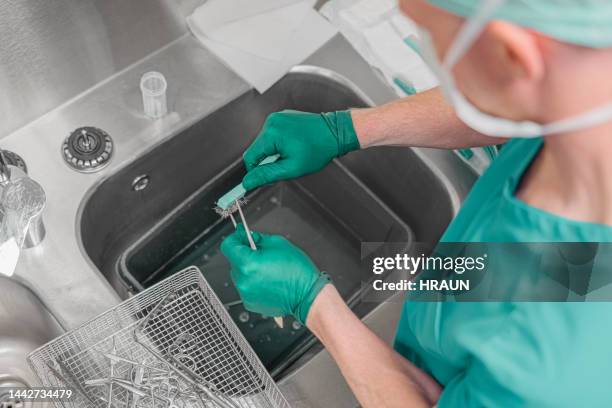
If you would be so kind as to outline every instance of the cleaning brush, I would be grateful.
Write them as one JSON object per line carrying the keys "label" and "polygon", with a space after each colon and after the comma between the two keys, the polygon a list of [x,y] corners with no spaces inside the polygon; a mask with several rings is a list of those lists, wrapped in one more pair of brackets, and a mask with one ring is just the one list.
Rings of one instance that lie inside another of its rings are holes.
{"label": "cleaning brush", "polygon": [[[216,204],[215,211],[223,218],[229,218],[236,229],[237,224],[233,213],[238,212],[242,223],[251,249],[254,250],[258,250],[252,236],[251,231],[246,221],[242,208],[247,203],[245,196],[247,192],[242,183],[240,183],[220,198]],[[277,154],[275,155],[269,156],[260,162],[258,166],[274,163],[281,156]],[[275,322],[281,329],[284,325],[282,317],[274,317]]]}
{"label": "cleaning brush", "polygon": [[[237,226],[236,221],[233,215],[237,210],[244,226],[249,243],[252,250],[256,250],[257,249],[253,240],[252,235],[241,208],[246,202],[245,196],[247,191],[241,183],[240,183],[224,195],[217,201],[215,211],[224,218],[230,218],[235,228]],[[281,156],[277,154],[275,155],[269,156],[260,162],[258,166],[274,163]]]}
{"label": "cleaning brush", "polygon": [[[240,183],[220,198],[217,202],[217,212],[223,216],[225,214],[230,214],[236,211],[238,209],[233,207],[237,200],[243,199],[247,192],[242,183]],[[260,162],[258,166],[262,166],[268,164],[276,162],[280,156],[279,154],[275,154],[267,157]]]}
{"label": "cleaning brush", "polygon": [[218,206],[215,209],[215,213],[216,212],[223,218],[230,218],[235,229],[237,225],[236,221],[233,215],[234,212],[238,212],[246,233],[249,244],[252,250],[256,250],[257,248],[252,237],[252,235],[243,213],[242,208],[248,201],[244,198],[240,198],[232,202],[234,203],[225,209]]}

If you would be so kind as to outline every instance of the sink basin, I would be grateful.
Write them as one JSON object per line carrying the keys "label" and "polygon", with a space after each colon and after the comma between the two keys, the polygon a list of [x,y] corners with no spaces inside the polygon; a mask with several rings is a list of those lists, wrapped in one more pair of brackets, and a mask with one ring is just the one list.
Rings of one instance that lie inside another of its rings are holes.
{"label": "sink basin", "polygon": [[[412,230],[336,160],[319,173],[295,180],[280,182],[257,190],[246,196],[248,204],[242,210],[253,230],[283,235],[310,255],[317,266],[330,274],[340,293],[349,304],[361,314],[374,305],[360,302],[361,289],[360,258],[361,242],[403,242],[407,247],[412,240]],[[230,265],[220,251],[221,240],[235,229],[229,219],[223,219],[213,210],[216,200],[226,191],[241,182],[245,172],[242,162],[238,161],[207,183],[146,233],[122,255],[118,268],[119,276],[134,290],[140,291],[179,271],[192,265],[198,266],[266,367],[275,375],[279,373],[313,344],[314,338],[300,323],[290,318],[285,318],[283,327],[277,327],[273,319],[246,311],[229,275]]]}
{"label": "sink basin", "polygon": [[[0,387],[17,387],[37,386],[39,381],[29,367],[25,358],[30,352],[60,335],[63,331],[61,327],[33,292],[14,280],[0,276]],[[12,400],[8,394],[4,394],[0,388],[0,406],[19,406],[18,401]]]}
{"label": "sink basin", "polygon": [[[81,208],[79,229],[83,247],[90,259],[123,298],[143,289],[188,265],[195,264],[199,266],[265,365],[276,378],[315,344],[313,337],[289,318],[283,329],[277,328],[270,319],[247,313],[240,303],[229,276],[229,266],[218,250],[220,240],[234,229],[228,220],[220,220],[212,210],[215,200],[227,190],[240,181],[244,173],[240,156],[255,137],[269,113],[285,109],[318,112],[368,106],[367,102],[347,81],[328,73],[300,71],[290,73],[264,94],[249,92],[173,136],[108,177],[89,193]],[[361,241],[436,242],[454,214],[452,198],[447,186],[413,150],[404,148],[376,148],[353,153],[335,161],[321,173],[263,188],[251,194],[245,212],[254,229],[286,235],[310,254],[320,268],[330,273],[344,298],[361,317],[377,305],[359,302],[362,275],[358,272]]]}

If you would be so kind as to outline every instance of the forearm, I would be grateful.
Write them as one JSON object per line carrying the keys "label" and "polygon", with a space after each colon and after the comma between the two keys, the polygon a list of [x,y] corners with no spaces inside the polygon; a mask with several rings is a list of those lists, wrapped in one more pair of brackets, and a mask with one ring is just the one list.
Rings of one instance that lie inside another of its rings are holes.
{"label": "forearm", "polygon": [[308,315],[307,326],[322,342],[335,360],[360,403],[364,408],[377,407],[433,407],[442,389],[437,382],[402,357],[371,331],[359,320],[345,304],[334,287],[328,284],[316,298]]}
{"label": "forearm", "polygon": [[351,113],[355,130],[362,148],[374,146],[390,145],[443,148],[451,149],[491,145],[501,143],[503,139],[488,137],[473,130],[464,124],[456,115],[453,109],[445,100],[438,88],[374,108],[353,110]]}

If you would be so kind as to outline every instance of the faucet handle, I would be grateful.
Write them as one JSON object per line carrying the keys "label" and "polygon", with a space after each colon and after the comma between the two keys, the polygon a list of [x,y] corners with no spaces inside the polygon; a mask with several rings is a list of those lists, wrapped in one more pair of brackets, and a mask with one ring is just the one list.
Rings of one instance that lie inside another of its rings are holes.
{"label": "faucet handle", "polygon": [[2,149],[0,149],[0,184],[2,184],[6,183],[10,180],[11,176],[11,171],[9,165],[9,164]]}
{"label": "faucet handle", "polygon": [[[46,197],[43,189],[38,183],[25,175],[25,164],[17,155],[0,150],[0,275],[11,276],[14,272],[22,247],[28,248],[39,244],[45,236],[45,231],[42,219],[42,214],[46,201]],[[14,162],[18,167],[13,167],[14,171],[10,170]]]}
{"label": "faucet handle", "polygon": [[24,246],[29,247],[36,245],[42,241],[45,231],[42,222],[42,212],[46,203],[46,196],[41,186],[35,181],[28,177],[21,177],[10,181],[3,186],[0,202],[4,208],[5,216],[3,222],[7,223],[8,230],[12,231],[17,242],[20,247]]}

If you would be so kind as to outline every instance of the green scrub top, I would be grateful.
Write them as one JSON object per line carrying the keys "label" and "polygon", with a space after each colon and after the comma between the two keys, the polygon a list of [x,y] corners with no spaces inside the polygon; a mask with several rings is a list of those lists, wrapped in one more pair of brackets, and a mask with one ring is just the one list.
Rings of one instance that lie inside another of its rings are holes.
{"label": "green scrub top", "polygon": [[[395,341],[396,350],[434,377],[445,388],[438,403],[438,408],[457,407],[612,407],[612,323],[612,303],[602,302],[570,303],[534,302],[412,302],[408,300],[404,306]],[[507,143],[500,155],[474,185],[461,210],[442,237],[443,242],[612,242],[612,227],[569,220],[530,206],[516,198],[514,194],[521,177],[541,148],[543,139],[516,139]]]}

